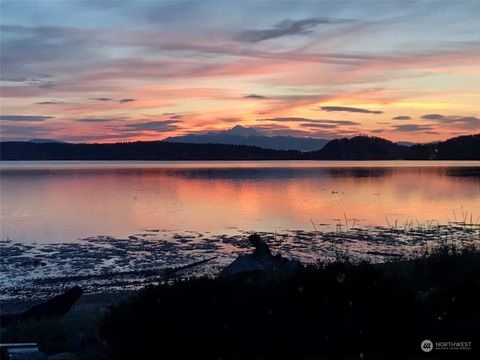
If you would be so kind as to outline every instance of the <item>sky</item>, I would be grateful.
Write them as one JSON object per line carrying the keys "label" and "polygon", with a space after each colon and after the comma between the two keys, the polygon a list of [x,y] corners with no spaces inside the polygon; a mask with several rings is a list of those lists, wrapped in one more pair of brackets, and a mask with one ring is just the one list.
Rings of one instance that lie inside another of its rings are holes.
{"label": "sky", "polygon": [[118,1],[50,1],[0,0],[0,79],[0,140],[21,140],[44,138],[75,142],[104,142],[161,140],[170,136],[224,130],[240,125],[254,128],[266,135],[285,135],[331,139],[359,135],[379,136],[394,141],[429,142],[480,132],[480,1],[387,1]]}

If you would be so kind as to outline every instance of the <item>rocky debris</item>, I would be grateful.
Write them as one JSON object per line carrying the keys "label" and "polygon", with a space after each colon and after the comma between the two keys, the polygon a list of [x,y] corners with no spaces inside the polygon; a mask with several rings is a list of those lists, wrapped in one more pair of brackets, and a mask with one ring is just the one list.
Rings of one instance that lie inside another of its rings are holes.
{"label": "rocky debris", "polygon": [[82,296],[83,292],[82,288],[75,286],[62,294],[54,297],[21,313],[2,314],[0,317],[0,323],[2,327],[7,326],[12,323],[19,321],[33,319],[37,320],[44,317],[51,318],[60,317],[66,314],[78,299]]}
{"label": "rocky debris", "polygon": [[255,248],[252,254],[240,254],[232,263],[227,266],[220,272],[219,277],[229,277],[241,274],[245,274],[259,271],[264,273],[283,272],[287,272],[303,266],[300,261],[285,258],[280,255],[272,255],[271,251],[267,243],[257,234],[253,234],[248,237],[248,239]]}

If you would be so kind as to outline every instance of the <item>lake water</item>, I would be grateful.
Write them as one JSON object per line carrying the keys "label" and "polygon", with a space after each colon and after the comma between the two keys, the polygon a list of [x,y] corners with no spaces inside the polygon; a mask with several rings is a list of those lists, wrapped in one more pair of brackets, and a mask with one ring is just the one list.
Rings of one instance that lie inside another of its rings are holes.
{"label": "lake water", "polygon": [[239,230],[274,232],[295,229],[332,229],[338,226],[384,226],[412,221],[421,223],[433,220],[443,223],[458,220],[477,222],[480,214],[480,162],[439,161],[432,162],[396,161],[354,162],[319,161],[191,162],[73,162],[2,162],[0,169],[1,202],[0,211],[1,239],[25,243],[49,243],[74,242],[83,238],[103,235],[115,237],[124,237],[147,230],[157,230],[219,234],[229,234]]}

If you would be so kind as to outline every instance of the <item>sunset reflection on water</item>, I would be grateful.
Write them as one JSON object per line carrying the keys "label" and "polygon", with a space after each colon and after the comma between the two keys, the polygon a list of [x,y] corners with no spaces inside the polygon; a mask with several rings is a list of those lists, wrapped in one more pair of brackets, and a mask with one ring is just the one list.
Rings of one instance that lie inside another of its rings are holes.
{"label": "sunset reflection on water", "polygon": [[312,229],[312,222],[318,226],[326,223],[332,229],[337,223],[354,222],[359,226],[385,225],[396,222],[434,220],[444,223],[466,215],[468,221],[478,222],[480,203],[480,167],[478,162],[401,162],[232,162],[214,162],[130,163],[126,162],[94,163],[71,162],[1,163],[1,237],[24,242],[71,242],[84,237],[101,235],[126,236],[149,229],[208,232],[219,234],[228,233],[237,229],[257,231],[279,231],[287,229]]}

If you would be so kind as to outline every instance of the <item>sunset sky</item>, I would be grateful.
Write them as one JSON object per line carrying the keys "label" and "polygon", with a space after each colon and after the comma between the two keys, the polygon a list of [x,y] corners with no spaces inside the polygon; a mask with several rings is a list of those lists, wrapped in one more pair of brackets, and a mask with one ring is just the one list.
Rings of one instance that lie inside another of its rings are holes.
{"label": "sunset sky", "polygon": [[426,142],[480,132],[480,1],[211,1],[9,1],[1,0],[1,108],[0,127],[2,140],[23,140],[45,138],[76,142],[107,142],[161,139],[184,134],[228,129],[238,124],[255,128],[267,135],[307,136],[327,139],[365,134],[379,136],[395,141]]}

